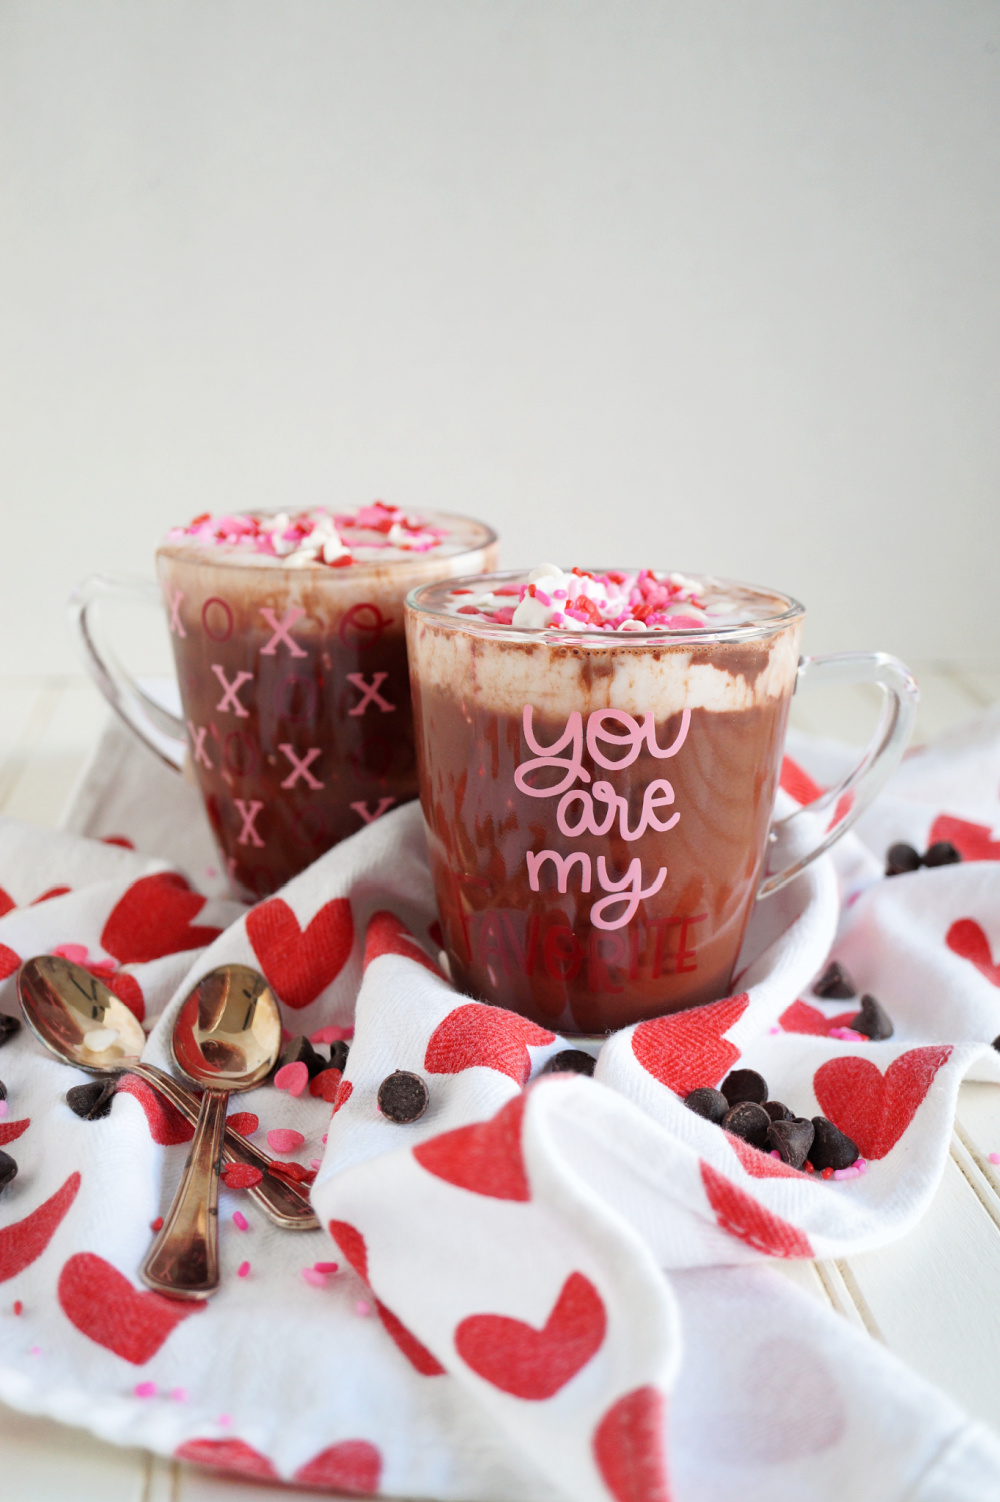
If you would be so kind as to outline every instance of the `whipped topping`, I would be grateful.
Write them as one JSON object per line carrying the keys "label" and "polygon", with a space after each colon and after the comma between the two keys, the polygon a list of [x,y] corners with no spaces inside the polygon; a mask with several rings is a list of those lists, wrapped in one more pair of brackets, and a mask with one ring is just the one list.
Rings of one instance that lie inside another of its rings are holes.
{"label": "whipped topping", "polygon": [[714,581],[694,578],[678,572],[662,573],[651,570],[595,572],[574,568],[569,573],[550,563],[531,570],[524,583],[508,582],[482,594],[461,586],[450,591],[442,607],[447,611],[517,628],[555,628],[574,631],[634,632],[694,630],[740,624],[760,619],[763,613],[759,593],[742,598],[726,592]]}
{"label": "whipped topping", "polygon": [[277,564],[283,567],[346,567],[356,562],[389,561],[418,554],[461,551],[470,545],[467,536],[453,525],[440,525],[444,521],[455,523],[459,519],[417,515],[379,500],[343,513],[320,506],[299,512],[227,514],[216,516],[203,513],[186,526],[170,530],[166,543],[225,550],[227,561]]}

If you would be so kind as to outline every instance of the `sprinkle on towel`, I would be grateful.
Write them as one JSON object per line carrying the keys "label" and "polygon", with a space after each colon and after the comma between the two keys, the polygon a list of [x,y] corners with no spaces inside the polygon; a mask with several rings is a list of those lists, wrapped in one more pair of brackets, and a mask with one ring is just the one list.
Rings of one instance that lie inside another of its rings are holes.
{"label": "sprinkle on towel", "polygon": [[248,1221],[241,1211],[238,1210],[233,1213],[232,1219],[238,1230],[242,1232],[246,1232],[250,1230],[250,1226]]}
{"label": "sprinkle on towel", "polygon": [[251,1265],[249,1261],[243,1261],[237,1269],[237,1276],[241,1278],[245,1278],[249,1276],[251,1269]]}
{"label": "sprinkle on towel", "polygon": [[134,1392],[136,1397],[144,1399],[155,1397],[157,1392],[157,1387],[155,1383],[151,1381],[145,1381],[135,1385]]}
{"label": "sprinkle on towel", "polygon": [[1000,1164],[1000,1153],[992,1152],[988,1156],[989,1161],[994,1164]]}
{"label": "sprinkle on towel", "polygon": [[301,1132],[288,1128],[276,1128],[268,1131],[266,1138],[268,1145],[274,1152],[283,1153],[292,1153],[304,1144],[305,1138]]}
{"label": "sprinkle on towel", "polygon": [[363,1317],[368,1316],[371,1312],[371,1307],[367,1301],[363,1300],[358,1300],[355,1306],[355,1310],[358,1315]]}
{"label": "sprinkle on towel", "polygon": [[173,1400],[179,1402],[185,1402],[188,1398],[188,1390],[182,1387],[176,1387],[170,1390],[169,1397]]}
{"label": "sprinkle on towel", "polygon": [[323,1289],[326,1285],[326,1275],[314,1267],[305,1267],[301,1269],[301,1277],[311,1286]]}
{"label": "sprinkle on towel", "polygon": [[244,1189],[251,1188],[261,1182],[263,1174],[260,1169],[252,1165],[239,1163],[227,1164],[221,1175],[222,1180],[229,1189]]}
{"label": "sprinkle on towel", "polygon": [[228,1117],[226,1125],[241,1136],[248,1137],[259,1129],[259,1117],[253,1112],[236,1112]]}
{"label": "sprinkle on towel", "polygon": [[273,1078],[273,1083],[277,1089],[286,1091],[294,1097],[300,1096],[304,1091],[309,1083],[309,1072],[306,1064],[300,1061],[296,1061],[286,1064],[278,1069]]}

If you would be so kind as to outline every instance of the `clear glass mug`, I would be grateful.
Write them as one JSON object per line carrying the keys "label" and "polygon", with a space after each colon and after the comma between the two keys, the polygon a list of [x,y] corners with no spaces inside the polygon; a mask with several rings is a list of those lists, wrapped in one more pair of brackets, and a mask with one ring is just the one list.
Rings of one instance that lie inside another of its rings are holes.
{"label": "clear glass mug", "polygon": [[[497,534],[479,521],[438,512],[426,514],[428,522],[448,528],[454,541],[433,552],[339,568],[268,565],[167,541],[155,554],[159,581],[117,581],[94,575],[79,587],[72,602],[91,672],[113,709],[164,762],[195,777],[234,889],[252,900],[273,893],[330,847],[418,793],[403,617],[404,595],[416,585],[497,563]],[[150,697],[120,663],[101,620],[100,603],[113,595],[166,606],[183,715],[180,719]]]}
{"label": "clear glass mug", "polygon": [[[804,607],[775,591],[711,581],[759,597],[760,617],[745,625],[669,631],[600,632],[502,625],[446,609],[449,590],[463,588],[474,598],[492,587],[526,583],[525,571],[421,586],[406,599],[406,623],[421,796],[446,951],[457,988],[566,1033],[597,1034],[723,996],[727,993],[753,903],[779,890],[843,835],[888,779],[911,735],[918,699],[916,684],[902,662],[879,652],[799,658]],[[791,695],[804,679],[813,684],[876,683],[884,690],[883,710],[874,736],[853,771],[810,807],[772,824]],[[779,849],[796,851],[779,870],[768,865]]]}

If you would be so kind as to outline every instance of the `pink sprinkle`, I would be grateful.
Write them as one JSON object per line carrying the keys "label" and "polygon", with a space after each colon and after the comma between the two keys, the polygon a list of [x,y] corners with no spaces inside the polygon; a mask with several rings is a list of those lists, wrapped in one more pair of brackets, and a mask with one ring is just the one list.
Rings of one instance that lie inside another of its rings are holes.
{"label": "pink sprinkle", "polygon": [[268,1145],[274,1152],[286,1154],[294,1151],[303,1145],[305,1139],[302,1133],[290,1128],[276,1128],[268,1131],[266,1138]]}
{"label": "pink sprinkle", "polygon": [[86,963],[88,952],[87,947],[76,944],[65,944],[54,947],[52,953],[73,963],[82,965]]}
{"label": "pink sprinkle", "polygon": [[33,1345],[29,1350],[29,1354],[33,1356],[41,1356],[41,1347],[37,1345]]}
{"label": "pink sprinkle", "polygon": [[188,1399],[188,1390],[182,1387],[177,1387],[170,1390],[169,1397],[173,1400],[179,1402],[186,1402]]}
{"label": "pink sprinkle", "polygon": [[339,1264],[335,1262],[317,1262],[314,1265],[316,1271],[325,1274],[332,1274],[338,1272]]}
{"label": "pink sprinkle", "polygon": [[552,600],[550,596],[536,587],[535,593],[535,597],[544,607],[552,607]]}
{"label": "pink sprinkle", "polygon": [[836,1027],[829,1030],[828,1036],[844,1041],[859,1042],[866,1042],[870,1041],[867,1036],[847,1027]]}
{"label": "pink sprinkle", "polygon": [[988,1156],[989,1161],[994,1164],[1000,1164],[1000,1154],[993,1152],[991,1152]]}
{"label": "pink sprinkle", "polygon": [[322,1139],[322,1143],[325,1145],[327,1142],[328,1133],[324,1133]]}
{"label": "pink sprinkle", "polygon": [[233,1421],[232,1416],[227,1413],[224,1413],[219,1416],[217,1420],[218,1425],[225,1428],[230,1427]]}
{"label": "pink sprinkle", "polygon": [[307,1066],[302,1061],[296,1061],[285,1065],[276,1072],[273,1081],[276,1088],[280,1090],[287,1090],[294,1098],[302,1094],[309,1082],[309,1075]]}
{"label": "pink sprinkle", "polygon": [[241,1278],[245,1278],[249,1276],[251,1269],[249,1261],[242,1262],[237,1270],[237,1275]]}
{"label": "pink sprinkle", "polygon": [[136,1385],[134,1389],[135,1395],[140,1398],[151,1398],[155,1396],[157,1391],[157,1387],[155,1383],[151,1381],[145,1381]]}
{"label": "pink sprinkle", "polygon": [[354,1037],[354,1025],[344,1026],[331,1025],[318,1030],[310,1035],[310,1042],[324,1044],[342,1040],[349,1041]]}
{"label": "pink sprinkle", "polygon": [[514,609],[511,607],[501,607],[494,612],[493,617],[495,623],[503,625],[509,625],[513,623]]}
{"label": "pink sprinkle", "polygon": [[771,1150],[770,1154],[773,1158],[780,1159],[780,1152],[777,1150]]}
{"label": "pink sprinkle", "polygon": [[8,1103],[6,1099],[0,1101],[0,1119],[6,1116],[8,1111]]}
{"label": "pink sprinkle", "polygon": [[242,1232],[246,1232],[250,1230],[249,1223],[241,1211],[236,1210],[233,1214],[233,1221],[237,1228]]}
{"label": "pink sprinkle", "polygon": [[567,591],[560,588],[552,591],[552,598],[556,600],[565,600],[567,597]]}
{"label": "pink sprinkle", "polygon": [[769,1034],[780,1034],[782,1030],[779,1026],[775,1025],[769,1028]]}
{"label": "pink sprinkle", "polygon": [[310,1168],[314,1170],[318,1170],[321,1165],[321,1159],[311,1159],[310,1162]]}
{"label": "pink sprinkle", "polygon": [[368,1316],[371,1311],[370,1305],[365,1300],[359,1300],[356,1304],[356,1313],[360,1316]]}
{"label": "pink sprinkle", "polygon": [[309,1267],[301,1269],[301,1275],[304,1280],[312,1286],[322,1288],[326,1286],[326,1276],[315,1268]]}

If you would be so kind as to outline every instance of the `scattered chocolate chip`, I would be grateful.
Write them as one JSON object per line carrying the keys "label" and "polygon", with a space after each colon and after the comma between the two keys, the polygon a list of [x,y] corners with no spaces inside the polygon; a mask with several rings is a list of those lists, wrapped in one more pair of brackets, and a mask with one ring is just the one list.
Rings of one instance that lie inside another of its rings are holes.
{"label": "scattered chocolate chip", "polygon": [[337,1068],[343,1071],[346,1066],[349,1051],[349,1044],[343,1039],[330,1043],[330,1065],[325,1067]]}
{"label": "scattered chocolate chip", "polygon": [[15,1159],[0,1149],[0,1193],[4,1190],[19,1171]]}
{"label": "scattered chocolate chip", "polygon": [[962,862],[962,856],[958,849],[949,841],[938,841],[931,845],[923,856],[923,866],[932,868]]}
{"label": "scattered chocolate chip", "polygon": [[772,1122],[789,1120],[793,1119],[793,1114],[788,1107],[778,1101],[768,1100],[763,1103],[763,1108],[768,1114]]}
{"label": "scattered chocolate chip", "polygon": [[919,869],[921,862],[920,854],[910,845],[905,843],[896,843],[891,846],[887,852],[886,863],[886,876],[893,876],[908,873]]}
{"label": "scattered chocolate chip", "polygon": [[860,1155],[857,1145],[825,1117],[818,1116],[811,1119],[815,1137],[808,1156],[816,1170],[821,1171],[826,1168],[839,1169],[851,1166]]}
{"label": "scattered chocolate chip", "polygon": [[284,1046],[280,1055],[277,1067],[279,1070],[287,1065],[300,1062],[305,1064],[310,1080],[314,1078],[330,1065],[317,1053],[307,1037],[297,1036],[290,1039]]}
{"label": "scattered chocolate chip", "polygon": [[762,1076],[754,1070],[741,1069],[730,1072],[723,1081],[720,1087],[721,1091],[728,1101],[731,1107],[741,1102],[752,1102],[761,1106],[768,1097],[768,1087]]}
{"label": "scattered chocolate chip", "polygon": [[21,1023],[18,1018],[4,1014],[0,1014],[0,1048],[12,1040],[21,1029]]}
{"label": "scattered chocolate chip", "polygon": [[815,983],[812,989],[814,994],[825,999],[849,999],[858,994],[846,970],[836,961],[831,961],[822,975]]}
{"label": "scattered chocolate chip", "polygon": [[880,1041],[893,1037],[894,1029],[892,1021],[876,997],[867,993],[862,996],[860,1010],[847,1024],[852,1029],[863,1034],[872,1041]]}
{"label": "scattered chocolate chip", "polygon": [[559,1052],[547,1061],[543,1068],[539,1071],[540,1075],[559,1072],[572,1072],[592,1077],[597,1062],[594,1057],[582,1050],[572,1049],[567,1049]]}
{"label": "scattered chocolate chip", "polygon": [[992,1046],[996,1051],[1000,1052],[1000,1034],[993,1041]]}
{"label": "scattered chocolate chip", "polygon": [[716,1124],[720,1124],[730,1108],[728,1101],[721,1091],[706,1087],[702,1087],[694,1090],[685,1097],[684,1104],[695,1113]]}
{"label": "scattered chocolate chip", "polygon": [[89,1120],[104,1118],[110,1113],[117,1086],[116,1079],[98,1079],[69,1089],[66,1094],[66,1101],[75,1114],[84,1119]]}
{"label": "scattered chocolate chip", "polygon": [[749,1101],[740,1101],[727,1112],[721,1123],[723,1129],[741,1138],[759,1149],[765,1149],[772,1122],[762,1105]]}
{"label": "scattered chocolate chip", "polygon": [[378,1091],[378,1104],[384,1116],[399,1125],[416,1121],[425,1111],[429,1097],[427,1087],[422,1078],[410,1072],[397,1070],[383,1080]]}
{"label": "scattered chocolate chip", "polygon": [[5,1085],[1,1079],[0,1082],[0,1101],[7,1099],[7,1090]]}
{"label": "scattered chocolate chip", "polygon": [[811,1121],[801,1118],[794,1118],[789,1120],[772,1121],[767,1136],[767,1148],[778,1152],[783,1162],[797,1169],[801,1169],[810,1153],[815,1134],[815,1129]]}

